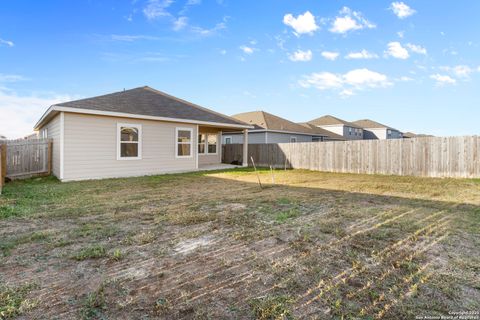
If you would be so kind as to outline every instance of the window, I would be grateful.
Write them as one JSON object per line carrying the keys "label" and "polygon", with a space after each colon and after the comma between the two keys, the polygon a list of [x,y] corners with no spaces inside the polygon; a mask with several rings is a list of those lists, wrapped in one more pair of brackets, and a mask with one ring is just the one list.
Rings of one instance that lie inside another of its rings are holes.
{"label": "window", "polygon": [[41,130],[40,134],[40,138],[45,139],[49,138],[48,137],[48,128],[43,128],[45,129]]}
{"label": "window", "polygon": [[351,127],[347,128],[349,129],[349,135],[353,135],[352,134],[353,129]]}
{"label": "window", "polygon": [[216,154],[217,152],[217,145],[218,135],[216,134],[208,134],[207,138],[208,148],[208,154]]}
{"label": "window", "polygon": [[224,137],[224,144],[232,144],[232,137],[228,136],[229,137]]}
{"label": "window", "polygon": [[295,137],[290,137],[290,142],[292,143],[296,143],[297,142],[297,138]]}
{"label": "window", "polygon": [[323,137],[312,137],[312,142],[319,142],[323,141],[322,138]]}
{"label": "window", "polygon": [[117,123],[117,160],[134,160],[141,159],[141,149],[142,129],[141,125],[135,124],[127,124]]}
{"label": "window", "polygon": [[206,134],[199,134],[198,137],[198,153],[201,154],[205,154],[206,152]]}
{"label": "window", "polygon": [[192,155],[192,138],[193,130],[190,128],[176,128],[176,157],[180,158],[187,157],[191,157]]}

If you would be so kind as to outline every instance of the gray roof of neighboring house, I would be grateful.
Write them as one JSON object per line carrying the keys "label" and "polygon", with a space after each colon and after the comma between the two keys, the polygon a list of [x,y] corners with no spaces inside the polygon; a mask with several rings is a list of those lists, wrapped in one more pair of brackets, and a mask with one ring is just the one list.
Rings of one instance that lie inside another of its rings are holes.
{"label": "gray roof of neighboring house", "polygon": [[230,117],[213,111],[146,86],[79,100],[56,104],[53,106],[83,109],[98,111],[123,113],[136,115],[178,119],[191,120],[245,126],[246,124]]}
{"label": "gray roof of neighboring house", "polygon": [[353,123],[365,129],[381,129],[379,128],[385,129],[398,130],[391,127],[377,122],[369,119],[364,119],[362,120],[354,121]]}
{"label": "gray roof of neighboring house", "polygon": [[302,125],[293,122],[288,120],[266,112],[264,111],[252,111],[238,114],[231,116],[234,118],[254,126],[254,130],[261,130],[261,129],[299,133],[311,135],[316,136],[327,136]]}
{"label": "gray roof of neighboring house", "polygon": [[7,140],[7,137],[3,135],[0,134],[0,140]]}
{"label": "gray roof of neighboring house", "polygon": [[314,131],[318,134],[326,137],[330,139],[331,140],[336,140],[345,141],[346,139],[342,136],[332,132],[319,127],[309,123],[298,123],[301,125],[309,128]]}
{"label": "gray roof of neighboring house", "polygon": [[326,115],[319,118],[314,119],[310,121],[307,122],[309,123],[317,126],[338,125],[344,125],[349,126],[355,128],[361,128],[361,127],[355,124],[341,119],[330,115]]}

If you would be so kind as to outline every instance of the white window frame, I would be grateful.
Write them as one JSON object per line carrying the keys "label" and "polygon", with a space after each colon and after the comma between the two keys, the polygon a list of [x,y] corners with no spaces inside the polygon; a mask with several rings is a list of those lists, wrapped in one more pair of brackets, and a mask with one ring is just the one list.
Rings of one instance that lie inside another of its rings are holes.
{"label": "white window frame", "polygon": [[41,138],[46,139],[48,139],[48,129],[47,127],[42,130],[42,134]]}
{"label": "white window frame", "polygon": [[[219,134],[207,133],[206,136],[206,145],[205,154],[208,155],[218,155],[219,144],[220,144]],[[208,137],[211,136],[216,136],[216,152],[214,153],[210,153],[208,150],[209,143],[208,142]]]}
{"label": "white window frame", "polygon": [[[142,131],[142,125],[140,124],[126,123],[117,123],[117,160],[141,160],[142,158],[142,140],[143,136]],[[129,127],[134,128],[138,130],[138,153],[137,157],[122,157],[121,154],[121,128],[124,127]]]}
{"label": "white window frame", "polygon": [[[233,140],[233,137],[231,136],[224,136],[224,144],[232,144]],[[230,139],[230,143],[227,143],[227,139]]]}
{"label": "white window frame", "polygon": [[290,143],[296,143],[297,141],[297,137],[293,136],[291,136],[290,139]]}
{"label": "white window frame", "polygon": [[[180,159],[191,158],[193,157],[193,149],[194,141],[196,141],[196,139],[194,140],[193,132],[193,128],[183,127],[176,127],[175,130],[175,157]],[[190,133],[190,155],[184,156],[179,156],[178,153],[178,145],[182,143],[178,142],[178,132],[180,131],[189,131]]]}

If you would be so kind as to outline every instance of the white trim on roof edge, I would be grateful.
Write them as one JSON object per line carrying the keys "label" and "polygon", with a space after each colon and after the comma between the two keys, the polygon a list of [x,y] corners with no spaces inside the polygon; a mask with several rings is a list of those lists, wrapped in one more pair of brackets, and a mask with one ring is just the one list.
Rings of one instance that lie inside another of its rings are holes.
{"label": "white trim on roof edge", "polygon": [[37,130],[41,125],[45,119],[50,113],[54,111],[63,112],[80,113],[81,114],[98,115],[128,118],[150,120],[185,123],[198,124],[209,125],[228,128],[253,128],[253,126],[247,125],[233,124],[213,122],[195,120],[191,119],[186,119],[163,117],[142,115],[117,112],[95,110],[57,106],[54,105],[49,108],[35,125],[34,129]]}

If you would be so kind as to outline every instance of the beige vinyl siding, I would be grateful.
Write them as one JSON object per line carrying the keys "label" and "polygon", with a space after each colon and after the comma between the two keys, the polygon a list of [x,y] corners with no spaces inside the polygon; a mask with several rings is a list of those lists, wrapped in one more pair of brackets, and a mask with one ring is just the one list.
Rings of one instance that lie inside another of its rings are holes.
{"label": "beige vinyl siding", "polygon": [[221,138],[221,134],[219,131],[217,134],[217,154],[199,154],[198,156],[198,160],[199,166],[203,165],[216,164],[220,164],[221,162],[221,154],[222,146],[221,148],[222,143]]}
{"label": "beige vinyl siding", "polygon": [[60,123],[61,117],[59,113],[58,115],[48,122],[48,124],[40,129],[40,132],[46,128],[47,130],[48,139],[53,139],[52,154],[52,172],[55,177],[60,178],[60,152],[61,154],[60,147],[61,149],[60,140],[61,133],[60,132],[61,128]]}
{"label": "beige vinyl siding", "polygon": [[[197,136],[196,125],[114,117],[88,115],[65,113],[64,122],[64,181],[149,175],[173,172],[196,170],[196,144]],[[117,160],[117,123],[133,124],[142,126],[142,159],[136,160]],[[177,127],[192,129],[193,155],[188,158],[176,158],[175,151],[175,131]]]}

